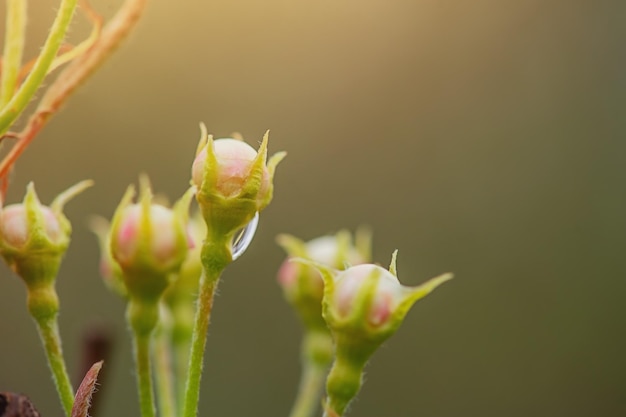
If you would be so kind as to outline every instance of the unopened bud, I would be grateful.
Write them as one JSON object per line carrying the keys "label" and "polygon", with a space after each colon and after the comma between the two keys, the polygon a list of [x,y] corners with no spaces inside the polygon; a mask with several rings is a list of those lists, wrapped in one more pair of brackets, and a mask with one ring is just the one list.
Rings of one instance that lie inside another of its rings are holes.
{"label": "unopened bud", "polygon": [[266,164],[268,137],[267,133],[258,151],[254,150],[251,146],[241,141],[229,138],[213,140],[207,133],[205,126],[201,125],[202,135],[192,167],[192,182],[197,188],[197,199],[202,211],[204,219],[212,233],[230,238],[240,229],[244,227],[262,210],[271,202],[273,191],[273,178],[276,165],[284,158],[285,153],[275,154]]}
{"label": "unopened bud", "polygon": [[70,241],[71,225],[63,213],[63,207],[70,199],[91,185],[92,181],[83,181],[57,196],[49,207],[40,203],[32,183],[28,185],[23,203],[6,206],[0,212],[0,253],[9,266],[24,280],[28,291],[28,309],[32,316],[39,322],[53,318],[58,310],[58,299],[54,286],[59,267]]}
{"label": "unopened bud", "polygon": [[332,334],[335,345],[336,357],[327,381],[328,409],[338,415],[342,415],[350,402],[359,391],[362,381],[363,368],[369,359],[381,344],[397,331],[412,305],[444,282],[452,278],[452,274],[445,274],[432,279],[417,287],[408,287],[401,285],[396,276],[396,252],[394,252],[389,271],[373,263],[354,266],[342,271],[338,271],[320,264],[316,264],[303,260],[298,261],[318,268],[324,280],[323,316]]}
{"label": "unopened bud", "polygon": [[127,191],[116,211],[110,231],[111,254],[121,269],[130,297],[160,297],[169,283],[169,275],[178,271],[187,254],[189,246],[187,231],[187,211],[192,195],[191,189],[170,209],[152,202],[152,195],[147,179],[142,179],[140,202],[136,204],[130,204],[134,194],[132,185]]}
{"label": "unopened bud", "polygon": [[277,241],[285,250],[289,256],[283,263],[278,272],[278,281],[282,288],[286,299],[294,308],[307,329],[320,329],[326,331],[326,324],[322,317],[323,280],[320,273],[315,267],[305,264],[290,261],[295,257],[303,258],[338,270],[352,265],[361,264],[368,261],[370,256],[371,236],[365,229],[360,229],[356,235],[356,244],[353,244],[350,232],[343,230],[332,236],[324,236],[305,242],[290,235],[283,234],[278,236]]}

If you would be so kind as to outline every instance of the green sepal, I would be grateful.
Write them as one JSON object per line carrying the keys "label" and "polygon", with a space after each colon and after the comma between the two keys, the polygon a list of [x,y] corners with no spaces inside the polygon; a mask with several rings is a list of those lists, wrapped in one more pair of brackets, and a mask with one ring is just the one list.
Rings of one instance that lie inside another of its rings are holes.
{"label": "green sepal", "polygon": [[[274,185],[273,186],[275,172],[277,165],[285,158],[287,154],[284,150],[271,156],[266,165],[269,176],[269,185],[264,198],[260,201],[259,212],[269,205],[273,197]],[[262,144],[257,156],[257,160],[255,160],[255,164],[262,164],[264,165],[267,158],[267,147],[269,136],[269,129],[264,135]],[[259,166],[261,174],[263,166]],[[264,155],[261,155],[262,151]]]}
{"label": "green sepal", "polygon": [[337,242],[337,252],[335,255],[334,265],[339,265],[343,263],[342,269],[346,269],[350,266],[346,261],[349,257],[349,253],[352,246],[352,238],[350,232],[347,230],[343,229],[336,233],[335,238]]}
{"label": "green sepal", "polygon": [[372,236],[373,234],[371,228],[367,226],[359,226],[355,233],[355,247],[357,251],[363,259],[369,262],[372,258]]}
{"label": "green sepal", "polygon": [[55,197],[53,201],[50,206],[53,212],[62,215],[65,204],[88,188],[93,186],[94,182],[91,180],[84,180],[72,186]]}
{"label": "green sepal", "polygon": [[287,252],[289,256],[295,257],[299,257],[304,259],[308,256],[307,252],[306,243],[302,240],[292,235],[288,234],[279,234],[276,238],[276,242]]}
{"label": "green sepal", "polygon": [[391,323],[396,325],[394,330],[397,329],[406,316],[411,307],[419,300],[426,296],[439,286],[447,281],[451,280],[453,277],[453,273],[444,273],[444,274],[437,276],[416,287],[405,287],[406,291],[406,295],[402,301],[397,305],[395,310],[392,315]]}

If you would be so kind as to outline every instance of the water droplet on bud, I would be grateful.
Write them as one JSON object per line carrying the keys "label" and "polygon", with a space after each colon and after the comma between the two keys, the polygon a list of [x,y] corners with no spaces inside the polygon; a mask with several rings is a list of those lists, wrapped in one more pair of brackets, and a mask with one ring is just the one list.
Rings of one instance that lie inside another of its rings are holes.
{"label": "water droplet on bud", "polygon": [[256,212],[253,218],[246,226],[236,233],[231,243],[232,247],[232,259],[235,260],[241,256],[246,250],[250,244],[255,234],[258,224],[259,218],[259,214],[260,213]]}

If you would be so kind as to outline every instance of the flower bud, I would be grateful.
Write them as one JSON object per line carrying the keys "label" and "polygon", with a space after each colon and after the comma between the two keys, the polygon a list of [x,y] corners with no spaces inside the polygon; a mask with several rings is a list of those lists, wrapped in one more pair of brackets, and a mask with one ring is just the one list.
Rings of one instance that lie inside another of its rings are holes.
{"label": "flower bud", "polygon": [[207,136],[205,125],[201,125],[202,134],[192,169],[192,182],[197,188],[197,199],[202,210],[203,216],[211,232],[221,236],[231,237],[236,231],[242,228],[252,220],[256,213],[265,208],[271,202],[273,191],[273,178],[276,166],[285,156],[284,152],[276,154],[266,164],[268,136],[266,132],[258,152],[244,142],[234,139],[221,139],[213,140],[212,136]]}
{"label": "flower bud", "polygon": [[417,287],[408,287],[401,285],[397,278],[396,269],[396,251],[393,255],[390,270],[371,264],[356,265],[340,272],[322,265],[300,260],[319,269],[324,279],[323,316],[333,336],[336,354],[335,360],[327,381],[328,409],[331,413],[341,416],[360,388],[364,366],[376,349],[397,330],[411,307],[415,302],[428,294],[442,283],[452,278],[452,274],[444,274],[432,279]]}
{"label": "flower bud", "polygon": [[[44,206],[40,203],[32,183],[28,185],[26,194],[23,203],[10,205],[0,209],[0,250],[7,263],[19,274],[24,268],[28,269],[26,264],[34,262],[43,267],[42,258],[54,263],[60,262],[60,259],[68,247],[71,233],[71,225],[62,212],[63,207],[66,202],[92,184],[91,181],[83,181],[58,196],[50,207]],[[21,278],[30,279],[26,275]]]}
{"label": "flower bud", "polygon": [[452,278],[452,274],[444,274],[432,279],[417,287],[409,287],[401,285],[396,276],[396,251],[393,255],[389,271],[375,264],[366,264],[354,266],[342,271],[336,271],[326,268],[321,271],[324,278],[325,288],[323,303],[323,315],[331,330],[335,333],[349,332],[352,336],[359,335],[365,344],[373,344],[374,349],[395,332],[413,304],[418,300],[422,298],[444,282]]}
{"label": "flower bud", "polygon": [[[251,167],[258,155],[256,150],[246,143],[238,139],[226,138],[213,140],[213,148],[217,164],[215,188],[223,196],[228,197],[236,195],[240,192],[250,173]],[[192,182],[199,188],[201,187],[204,175],[207,159],[208,146],[205,146],[196,157],[193,163],[192,170]],[[267,167],[263,166],[261,170],[260,184],[257,199],[259,203],[265,199],[269,190],[269,173]]]}
{"label": "flower bud", "polygon": [[49,319],[56,315],[58,308],[58,300],[54,288],[54,284],[61,261],[70,242],[71,225],[63,213],[63,207],[73,197],[91,185],[92,181],[83,181],[70,188],[56,197],[52,204],[48,207],[41,204],[36,194],[33,183],[29,184],[22,204],[9,205],[0,210],[0,253],[9,266],[24,280],[28,290],[28,307],[31,314],[37,321]]}
{"label": "flower bud", "polygon": [[278,281],[282,288],[286,299],[295,309],[304,325],[308,329],[321,329],[326,331],[326,324],[322,317],[323,279],[320,273],[316,268],[309,265],[290,261],[295,257],[299,257],[337,269],[342,269],[350,265],[360,264],[368,261],[370,257],[371,235],[364,229],[360,229],[356,235],[356,245],[352,244],[352,239],[349,232],[344,230],[333,236],[324,236],[305,242],[286,234],[278,236],[277,241],[285,250],[289,256],[282,264],[278,273]]}
{"label": "flower bud", "polygon": [[[1,229],[2,236],[6,245],[15,248],[23,248],[31,238],[33,234],[30,229],[26,207],[22,204],[14,204],[6,207],[2,210]],[[55,215],[49,207],[43,206],[38,206],[39,214],[42,220],[42,237],[45,237],[51,244],[59,244],[66,237],[62,230],[61,224],[62,220]]]}
{"label": "flower bud", "polygon": [[147,179],[142,179],[140,200],[139,204],[131,204],[135,189],[130,185],[115,213],[110,231],[110,247],[112,256],[121,269],[126,287],[131,297],[145,298],[159,298],[169,283],[169,275],[178,271],[188,252],[189,242],[187,235],[186,225],[188,218],[187,211],[192,195],[191,189],[176,203],[173,209],[153,203],[152,194]]}

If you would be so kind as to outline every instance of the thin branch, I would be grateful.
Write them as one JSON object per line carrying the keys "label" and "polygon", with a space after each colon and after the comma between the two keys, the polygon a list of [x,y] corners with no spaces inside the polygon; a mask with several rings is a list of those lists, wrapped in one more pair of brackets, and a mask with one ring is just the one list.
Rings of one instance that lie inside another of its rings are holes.
{"label": "thin branch", "polygon": [[50,66],[54,60],[61,45],[64,39],[70,22],[76,7],[77,0],[62,0],[59,10],[51,28],[50,33],[32,70],[24,82],[10,100],[0,111],[0,134],[5,133],[15,121],[28,104],[38,89],[46,75]]}
{"label": "thin branch", "polygon": [[6,105],[14,94],[16,86],[23,53],[24,46],[26,19],[26,0],[7,0],[6,5],[6,26],[3,59],[3,68],[0,87],[0,108]]}
{"label": "thin branch", "polygon": [[147,4],[147,0],[127,0],[114,17],[104,28],[100,37],[84,54],[77,57],[62,71],[44,95],[35,113],[31,116],[26,125],[19,135],[19,140],[0,163],[0,193],[5,191],[8,174],[19,157],[45,125],[52,114],[54,114],[76,89],[80,85],[85,81],[126,37],[135,26]]}

